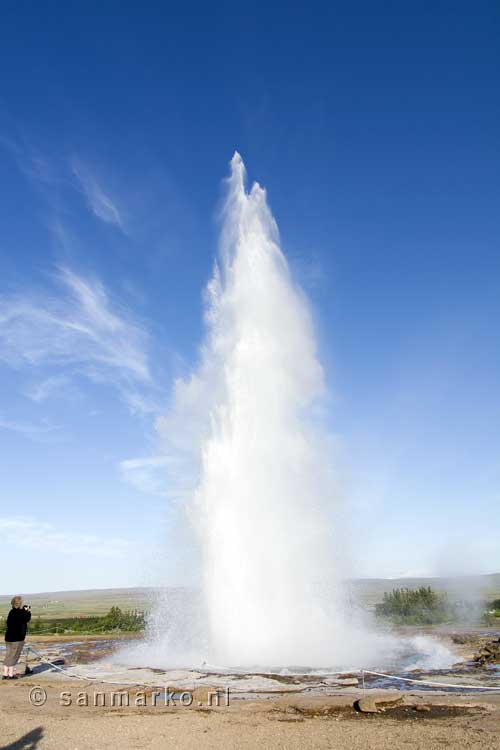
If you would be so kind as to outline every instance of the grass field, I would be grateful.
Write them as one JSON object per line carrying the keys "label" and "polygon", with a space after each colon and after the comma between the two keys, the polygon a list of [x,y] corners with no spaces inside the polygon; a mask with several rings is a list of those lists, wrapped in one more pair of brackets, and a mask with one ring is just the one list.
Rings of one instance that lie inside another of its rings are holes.
{"label": "grass field", "polygon": [[[30,594],[22,594],[25,603],[31,605],[33,614],[42,619],[79,617],[90,616],[104,616],[113,606],[117,606],[123,611],[138,610],[147,612],[158,592],[153,589],[139,588],[119,589],[106,589],[75,591],[50,592]],[[11,595],[0,596],[0,616],[5,617],[9,610]]]}
{"label": "grass field", "polygon": [[[99,616],[103,616],[114,606],[119,607],[123,612],[137,610],[147,612],[158,595],[160,590],[151,588],[118,588],[90,590],[51,592],[29,594],[22,592],[25,603],[32,605],[33,615],[42,619]],[[390,591],[394,588],[417,588],[421,586],[430,586],[437,591],[446,591],[453,599],[464,599],[471,598],[490,600],[500,597],[500,574],[469,576],[451,578],[360,579],[350,582],[350,590],[354,599],[359,599],[367,608],[371,609],[382,600],[384,591]],[[0,596],[0,617],[5,617],[10,608],[10,600],[13,594],[19,592],[14,592]]]}

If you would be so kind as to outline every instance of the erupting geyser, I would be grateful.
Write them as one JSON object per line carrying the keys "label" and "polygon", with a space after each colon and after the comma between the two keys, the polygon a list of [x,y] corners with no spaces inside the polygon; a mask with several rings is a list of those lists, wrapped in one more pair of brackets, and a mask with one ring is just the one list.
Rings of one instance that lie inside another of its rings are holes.
{"label": "erupting geyser", "polygon": [[198,535],[203,571],[203,593],[199,615],[182,613],[172,620],[172,609],[179,610],[178,602],[166,601],[152,621],[154,636],[175,659],[179,648],[218,664],[329,664],[342,658],[348,642],[341,630],[344,619],[334,557],[342,541],[333,534],[334,491],[331,441],[322,424],[321,403],[325,390],[307,299],[294,283],[279,244],[278,230],[261,187],[255,183],[248,194],[245,188],[245,167],[238,153],[232,158],[223,217],[220,256],[207,290],[207,333],[198,370],[176,386],[172,414],[165,419],[163,430],[169,440],[181,424],[188,428],[195,461],[190,464],[198,479],[187,504],[189,517]]}
{"label": "erupting geyser", "polygon": [[[224,211],[219,258],[207,290],[206,335],[198,368],[189,378],[176,383],[171,409],[160,425],[170,458],[182,466],[184,509],[198,540],[202,573],[200,598],[165,595],[151,616],[143,657],[151,664],[196,666],[203,662],[223,666],[356,666],[383,662],[382,652],[394,648],[394,641],[363,629],[353,610],[344,606],[338,562],[344,558],[345,534],[335,528],[336,493],[334,478],[332,441],[324,422],[325,389],[308,302],[293,280],[279,244],[278,230],[261,187],[257,183],[246,193],[244,164],[238,154],[233,155]],[[191,486],[186,488],[185,476],[192,478]]]}
{"label": "erupting geyser", "polygon": [[334,501],[329,472],[328,438],[312,413],[324,393],[323,374],[317,357],[311,317],[306,300],[294,284],[280,246],[277,227],[266,202],[266,192],[256,183],[248,194],[245,189],[245,169],[238,153],[232,159],[219,262],[209,286],[208,331],[202,371],[208,372],[215,389],[210,407],[210,426],[201,443],[199,483],[194,496],[192,515],[198,519],[204,560],[204,584],[209,624],[209,643],[214,659],[223,664],[310,664],[331,655],[336,638],[332,602],[335,594],[331,511]]}

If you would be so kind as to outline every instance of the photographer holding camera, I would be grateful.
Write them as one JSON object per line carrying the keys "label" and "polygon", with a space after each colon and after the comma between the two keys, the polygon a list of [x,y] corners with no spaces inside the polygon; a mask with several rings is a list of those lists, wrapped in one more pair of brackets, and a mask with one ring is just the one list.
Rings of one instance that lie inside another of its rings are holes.
{"label": "photographer holding camera", "polygon": [[31,618],[31,608],[27,605],[23,605],[23,601],[21,596],[14,596],[11,601],[12,608],[9,613],[7,619],[7,627],[5,635],[6,649],[3,679],[17,679],[17,675],[14,674],[14,668],[20,658],[27,632],[27,625]]}

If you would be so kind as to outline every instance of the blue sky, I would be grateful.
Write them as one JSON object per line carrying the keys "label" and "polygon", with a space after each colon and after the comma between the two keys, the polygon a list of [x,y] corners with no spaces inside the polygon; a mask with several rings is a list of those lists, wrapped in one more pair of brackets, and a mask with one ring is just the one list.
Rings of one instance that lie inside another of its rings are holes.
{"label": "blue sky", "polygon": [[184,582],[187,539],[177,536],[155,424],[166,408],[172,383],[194,365],[203,333],[202,290],[209,277],[217,247],[217,216],[227,164],[236,148],[244,157],[250,178],[265,184],[293,273],[312,301],[323,361],[331,391],[331,426],[338,437],[349,533],[355,540],[353,576],[493,572],[500,569],[499,317],[500,313],[499,192],[499,9],[497,3],[403,3],[215,4],[61,3],[17,4],[2,8],[0,114],[0,538],[2,592]]}

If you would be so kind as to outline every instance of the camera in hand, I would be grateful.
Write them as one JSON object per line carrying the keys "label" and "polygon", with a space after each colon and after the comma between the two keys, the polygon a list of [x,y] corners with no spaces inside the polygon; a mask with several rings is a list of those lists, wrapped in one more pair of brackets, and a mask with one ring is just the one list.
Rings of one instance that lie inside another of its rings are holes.
{"label": "camera in hand", "polygon": [[27,610],[31,610],[31,606],[26,604],[24,606],[23,604],[23,609]]}

